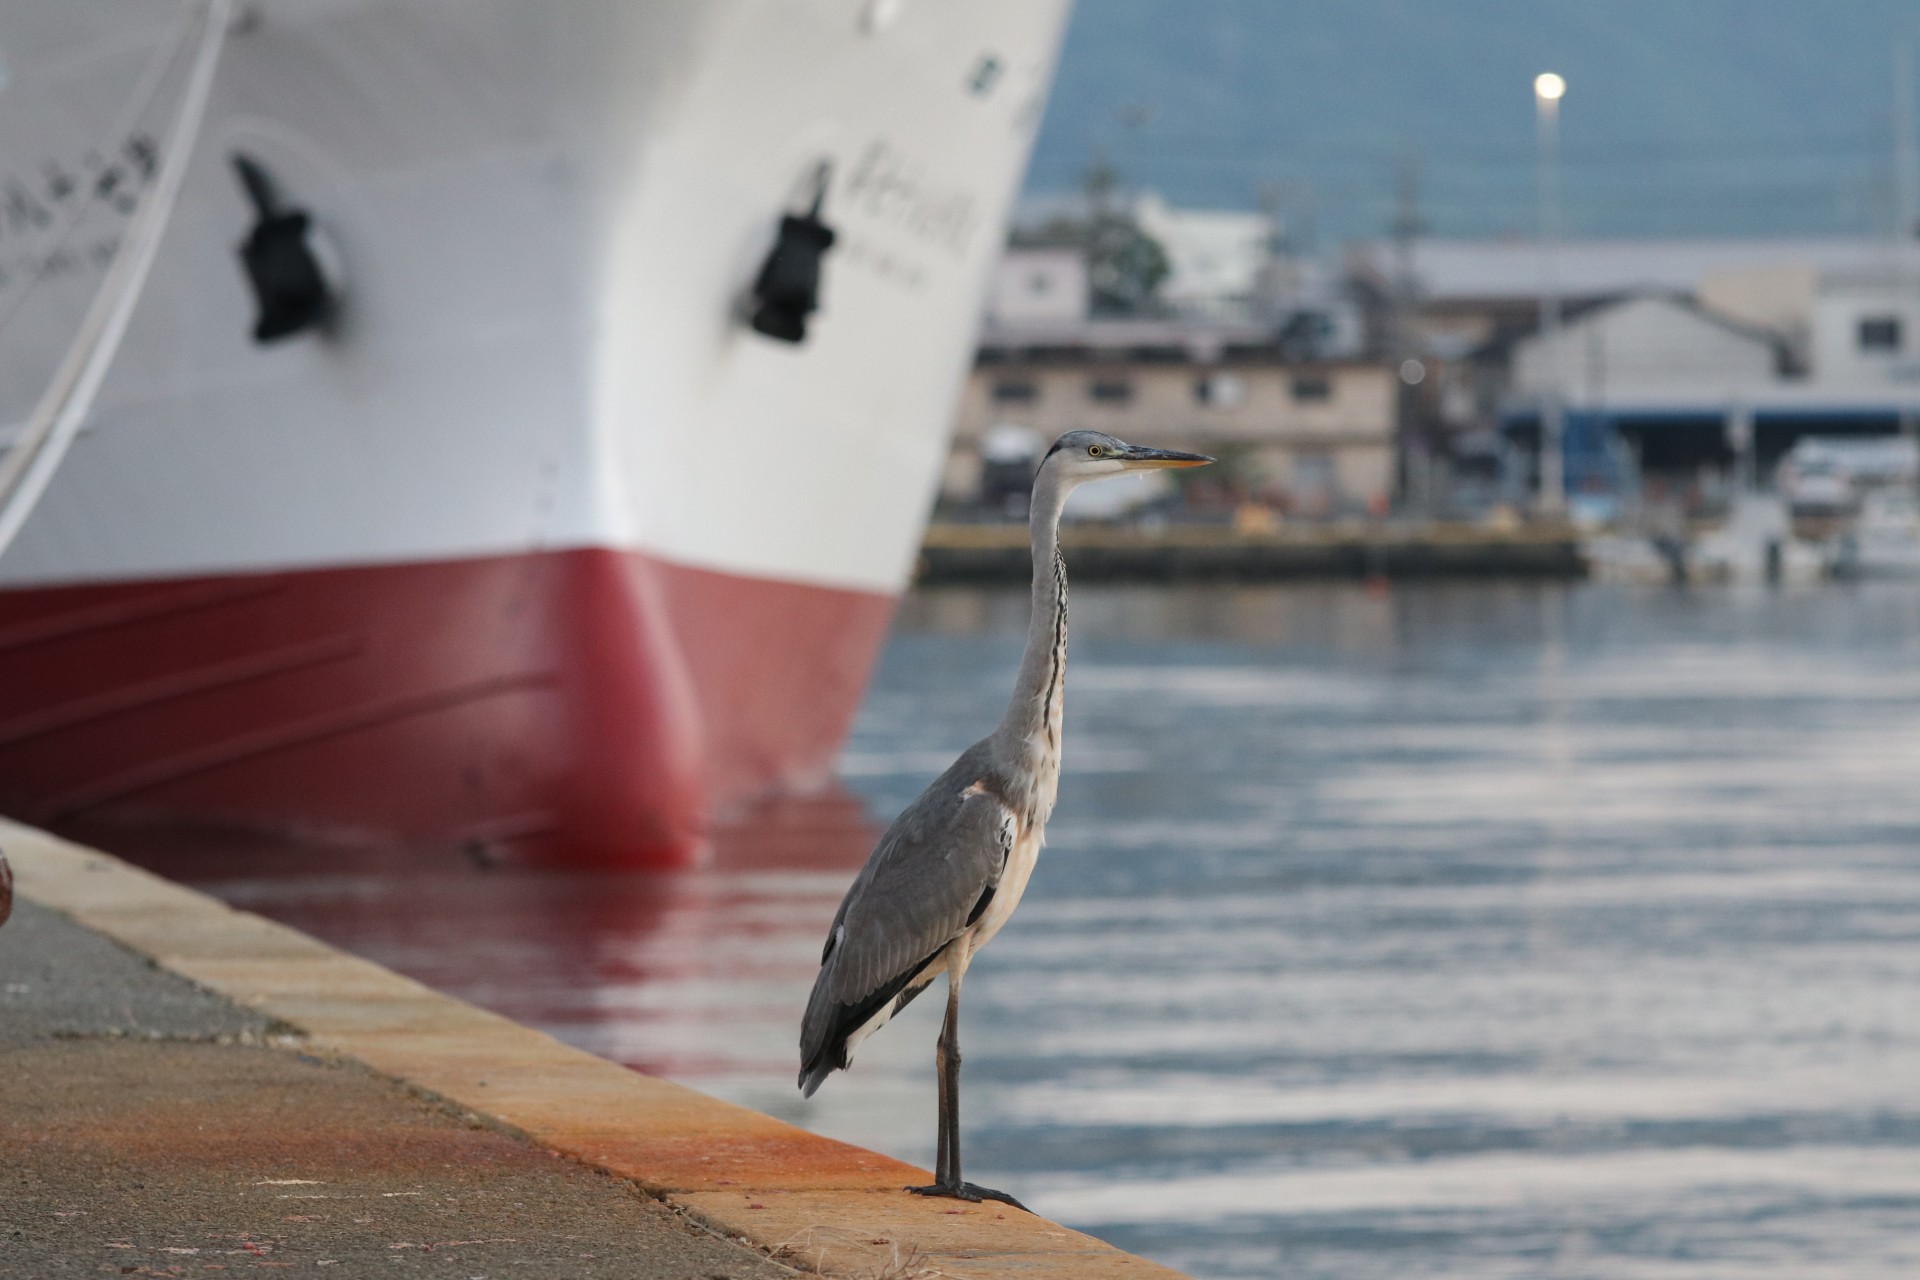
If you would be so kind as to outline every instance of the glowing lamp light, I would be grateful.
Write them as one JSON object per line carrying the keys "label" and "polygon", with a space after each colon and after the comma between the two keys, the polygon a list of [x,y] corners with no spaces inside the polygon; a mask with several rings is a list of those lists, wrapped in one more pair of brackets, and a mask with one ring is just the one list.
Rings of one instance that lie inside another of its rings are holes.
{"label": "glowing lamp light", "polygon": [[1559,75],[1548,71],[1537,76],[1534,82],[1534,91],[1537,97],[1545,102],[1557,102],[1566,92],[1566,81]]}

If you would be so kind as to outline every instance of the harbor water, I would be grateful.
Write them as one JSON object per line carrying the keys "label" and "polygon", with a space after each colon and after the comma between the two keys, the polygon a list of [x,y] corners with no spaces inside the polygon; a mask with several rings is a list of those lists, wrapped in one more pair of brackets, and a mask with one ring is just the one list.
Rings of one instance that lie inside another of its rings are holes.
{"label": "harbor water", "polygon": [[[1892,1278],[1920,1275],[1920,587],[1901,583],[1683,591],[1604,585],[1350,585],[1080,589],[1074,593],[1065,777],[1047,848],[1020,912],[969,974],[962,1025],[966,1173],[1062,1221],[1202,1277]],[[712,870],[673,876],[546,875],[458,866],[399,874],[376,864],[184,867],[206,888],[579,1045],[846,1139],[923,1163],[933,1158],[936,994],[907,1009],[809,1102],[794,1090],[797,1025],[830,915],[877,828],[824,801],[760,814]],[[907,600],[842,762],[843,785],[882,823],[999,716],[1023,639],[1025,591],[945,588]]]}

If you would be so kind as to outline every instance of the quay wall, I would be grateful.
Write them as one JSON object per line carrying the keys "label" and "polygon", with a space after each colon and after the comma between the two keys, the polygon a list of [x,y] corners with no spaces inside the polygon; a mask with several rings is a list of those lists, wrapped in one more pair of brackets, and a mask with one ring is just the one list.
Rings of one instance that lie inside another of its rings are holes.
{"label": "quay wall", "polygon": [[957,1280],[1139,1278],[1177,1280],[1178,1273],[1011,1206],[924,1199],[902,1189],[932,1181],[928,1172],[594,1056],[272,922],[88,848],[0,818],[0,846],[12,863],[19,895],[286,1029],[284,1052],[355,1062],[499,1131],[622,1180],[728,1239],[756,1247],[777,1263],[824,1275],[935,1274]]}
{"label": "quay wall", "polygon": [[[1574,579],[1586,576],[1587,566],[1574,530],[1560,525],[1503,530],[1464,525],[1408,526],[1358,523],[1287,527],[1253,534],[1215,525],[1066,526],[1060,541],[1075,582],[1270,581],[1303,578],[1361,578],[1518,577]],[[934,523],[924,540],[915,578],[920,585],[1022,583],[1029,579],[1031,567],[1027,527],[1019,523]]]}

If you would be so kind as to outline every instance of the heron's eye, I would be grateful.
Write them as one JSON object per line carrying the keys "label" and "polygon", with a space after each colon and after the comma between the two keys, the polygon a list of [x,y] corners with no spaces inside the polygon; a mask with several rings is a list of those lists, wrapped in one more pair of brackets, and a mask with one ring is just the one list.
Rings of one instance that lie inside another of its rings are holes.
{"label": "heron's eye", "polygon": [[1096,445],[1090,445],[1088,449],[1089,455],[1096,458],[1100,456],[1101,452],[1100,446]]}

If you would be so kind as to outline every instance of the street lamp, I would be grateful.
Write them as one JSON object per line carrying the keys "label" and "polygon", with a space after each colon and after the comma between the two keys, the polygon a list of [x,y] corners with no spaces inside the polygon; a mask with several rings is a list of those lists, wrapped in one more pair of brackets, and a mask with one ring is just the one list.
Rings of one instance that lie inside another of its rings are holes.
{"label": "street lamp", "polygon": [[1539,222],[1541,277],[1539,328],[1547,366],[1546,386],[1542,390],[1540,419],[1541,439],[1539,509],[1542,515],[1561,516],[1565,506],[1564,453],[1564,376],[1561,337],[1562,306],[1555,261],[1559,226],[1559,203],[1557,149],[1559,104],[1566,91],[1566,81],[1557,73],[1545,72],[1534,79],[1539,155]]}

